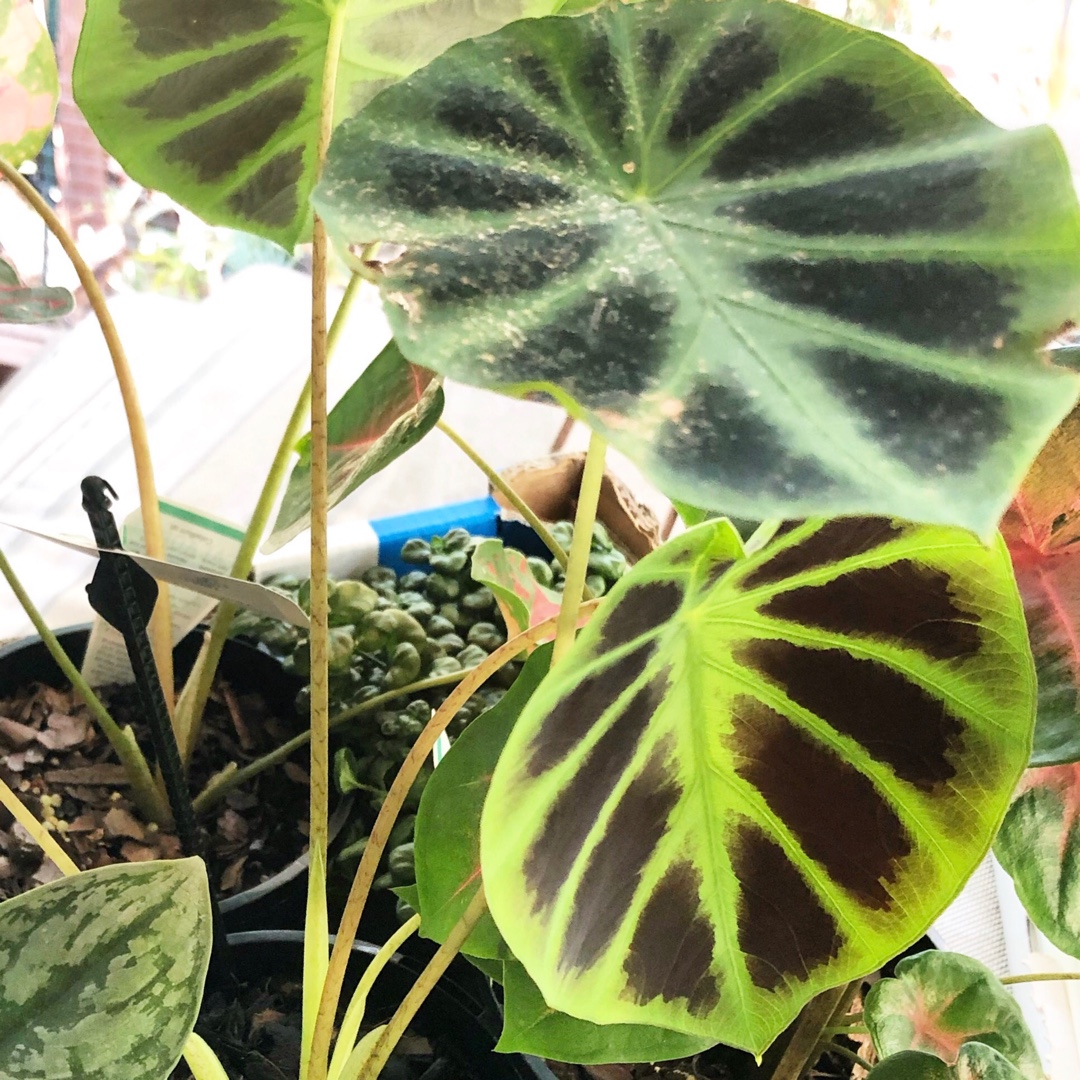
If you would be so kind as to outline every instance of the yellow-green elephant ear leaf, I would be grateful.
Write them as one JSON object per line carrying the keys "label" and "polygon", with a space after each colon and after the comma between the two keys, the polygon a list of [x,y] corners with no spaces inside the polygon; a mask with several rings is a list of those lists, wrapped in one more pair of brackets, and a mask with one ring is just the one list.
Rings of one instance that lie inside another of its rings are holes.
{"label": "yellow-green elephant ear leaf", "polygon": [[968,532],[872,517],[787,523],[764,549],[747,556],[728,522],[705,522],[645,558],[614,588],[573,647],[525,705],[492,777],[481,825],[481,867],[490,910],[504,939],[553,1009],[597,1023],[639,1024],[698,1034],[760,1054],[814,994],[872,971],[922,934],[986,853],[1029,754],[1036,688],[1021,607],[1003,543],[986,547]]}

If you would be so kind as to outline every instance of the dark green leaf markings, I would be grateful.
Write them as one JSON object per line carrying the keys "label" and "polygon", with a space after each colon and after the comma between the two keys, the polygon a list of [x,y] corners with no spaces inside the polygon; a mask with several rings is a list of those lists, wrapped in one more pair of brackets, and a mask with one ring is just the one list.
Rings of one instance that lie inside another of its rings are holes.
{"label": "dark green leaf markings", "polygon": [[645,0],[634,4],[606,3],[583,15],[520,22],[449,50],[338,128],[314,202],[343,249],[379,238],[406,249],[379,277],[386,306],[404,355],[447,376],[512,394],[547,393],[602,433],[675,499],[742,519],[879,514],[967,527],[989,537],[1024,469],[1077,395],[1077,376],[1046,362],[1039,349],[1075,312],[1080,289],[1080,218],[1060,147],[1047,130],[1002,132],[958,97],[934,68],[894,42],[779,0]]}
{"label": "dark green leaf markings", "polygon": [[[453,0],[408,0],[388,6],[336,0],[320,5],[297,0],[90,0],[73,73],[77,100],[101,141],[132,176],[189,206],[205,220],[259,234],[289,248],[310,235],[311,214],[307,199],[316,179],[322,86],[326,71],[336,72],[333,123],[363,107],[379,89],[427,62],[453,42],[496,29],[513,19],[550,13],[556,0],[488,0],[481,6]],[[443,113],[446,123],[461,122],[463,136],[481,137],[498,104],[474,100],[468,87],[463,98]],[[562,134],[552,129],[536,132],[528,147],[539,152],[561,145]]]}
{"label": "dark green leaf markings", "polygon": [[494,771],[481,825],[481,867],[490,908],[500,932],[552,1007],[598,1024],[641,1024],[698,1034],[760,1053],[814,994],[873,969],[920,935],[983,856],[1026,762],[1033,723],[1035,685],[1022,610],[1003,543],[986,547],[968,532],[875,518],[787,522],[762,549],[747,557],[733,528],[724,520],[703,523],[644,559],[613,589],[572,650],[525,704]]}

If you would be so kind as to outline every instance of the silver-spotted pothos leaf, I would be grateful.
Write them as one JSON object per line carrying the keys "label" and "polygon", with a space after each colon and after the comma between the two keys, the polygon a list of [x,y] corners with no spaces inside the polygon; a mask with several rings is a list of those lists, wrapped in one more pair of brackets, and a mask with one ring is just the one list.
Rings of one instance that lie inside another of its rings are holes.
{"label": "silver-spotted pothos leaf", "polygon": [[605,5],[593,14],[516,23],[482,40],[461,43],[338,128],[314,203],[343,247],[378,238],[407,248],[380,279],[395,334],[408,358],[460,380],[510,393],[548,392],[628,454],[669,496],[749,519],[873,511],[991,532],[1029,461],[1077,395],[1077,377],[1046,364],[1036,350],[1075,310],[1080,291],[1080,223],[1070,177],[1057,139],[1047,128],[1005,133],[977,114],[932,67],[895,42],[779,0],[684,0]]}
{"label": "silver-spotted pothos leaf", "polygon": [[154,1080],[169,1075],[195,1022],[210,954],[211,912],[205,869],[200,859],[117,865],[90,871],[40,887],[0,905],[0,1074],[7,1080]]}
{"label": "silver-spotted pothos leaf", "polygon": [[551,13],[559,4],[544,0],[404,0],[388,5],[362,0],[125,0],[90,0],[74,69],[75,98],[103,144],[134,178],[179,200],[211,223],[233,226],[271,239],[289,248],[309,234],[312,220],[307,198],[315,182],[321,90],[329,49],[337,48],[335,121],[355,113],[383,87],[424,65],[449,45],[472,35],[487,33],[516,18]]}
{"label": "silver-spotted pothos leaf", "polygon": [[970,533],[871,517],[787,524],[761,552],[744,558],[738,536],[725,520],[700,525],[641,561],[615,588],[563,662],[538,688],[521,715],[495,771],[481,823],[481,863],[490,909],[500,930],[553,1008],[596,1022],[634,1022],[704,1034],[761,1053],[813,994],[872,970],[922,934],[985,854],[1029,753],[1036,690],[1022,613],[1003,544],[984,547]]}
{"label": "silver-spotted pothos leaf", "polygon": [[929,1052],[951,1064],[957,1063],[963,1046],[976,1042],[998,1052],[1028,1080],[1046,1080],[1040,1059],[1018,1003],[989,969],[974,959],[956,953],[929,951],[904,959],[896,966],[895,977],[881,980],[872,987],[866,998],[864,1016],[879,1055],[886,1056],[909,1050]]}
{"label": "silver-spotted pothos leaf", "polygon": [[17,166],[36,155],[50,132],[59,94],[58,73],[52,44],[45,27],[36,14],[29,0],[0,0],[0,156]]}

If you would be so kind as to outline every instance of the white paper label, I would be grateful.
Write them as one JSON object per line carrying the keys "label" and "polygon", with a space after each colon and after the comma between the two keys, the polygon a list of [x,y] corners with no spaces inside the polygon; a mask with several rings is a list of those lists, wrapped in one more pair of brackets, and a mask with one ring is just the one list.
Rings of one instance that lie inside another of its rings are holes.
{"label": "white paper label", "polygon": [[[230,570],[243,539],[243,532],[228,524],[213,520],[187,508],[159,500],[166,554],[169,561],[193,570],[222,575]],[[94,687],[110,684],[127,684],[134,680],[122,635],[99,617],[94,620],[82,668],[83,677]],[[170,593],[173,645],[177,643],[209,615],[216,603],[214,598],[187,588],[171,588]],[[140,510],[136,510],[123,521],[121,533],[123,547],[130,553],[145,553],[145,539]]]}

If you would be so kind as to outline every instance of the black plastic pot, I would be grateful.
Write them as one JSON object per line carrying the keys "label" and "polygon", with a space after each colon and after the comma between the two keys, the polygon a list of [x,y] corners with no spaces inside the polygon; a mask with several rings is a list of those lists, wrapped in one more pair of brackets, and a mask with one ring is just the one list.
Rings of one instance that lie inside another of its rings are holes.
{"label": "black plastic pot", "polygon": [[[224,899],[221,904],[226,929],[229,933],[277,928],[302,928],[304,920],[308,861],[306,852],[264,882]],[[246,642],[227,640],[218,671],[234,689],[242,693],[258,692],[279,715],[290,715],[302,681],[282,670],[279,661]],[[0,697],[6,697],[33,682],[59,687],[68,685],[66,679],[39,636],[16,641],[0,648]],[[187,635],[174,649],[174,662],[178,679],[187,678],[203,641],[201,631]],[[58,630],[57,637],[74,664],[81,665],[89,635],[88,624]],[[331,841],[335,838],[349,816],[353,800],[347,797],[340,802],[330,822]]]}
{"label": "black plastic pot", "polygon": [[[467,965],[449,969],[432,990],[410,1026],[418,1034],[426,1038],[439,1053],[471,1071],[477,1080],[556,1080],[543,1060],[526,1055],[494,1053],[501,1026],[501,1016],[482,975]],[[228,938],[233,971],[244,982],[279,974],[298,979],[302,968],[304,932],[287,930],[230,934]],[[398,952],[379,975],[369,996],[365,1023],[385,1023],[423,968],[423,960]],[[373,944],[355,942],[344,985],[343,1001],[347,1001],[367,965],[378,950]]]}

